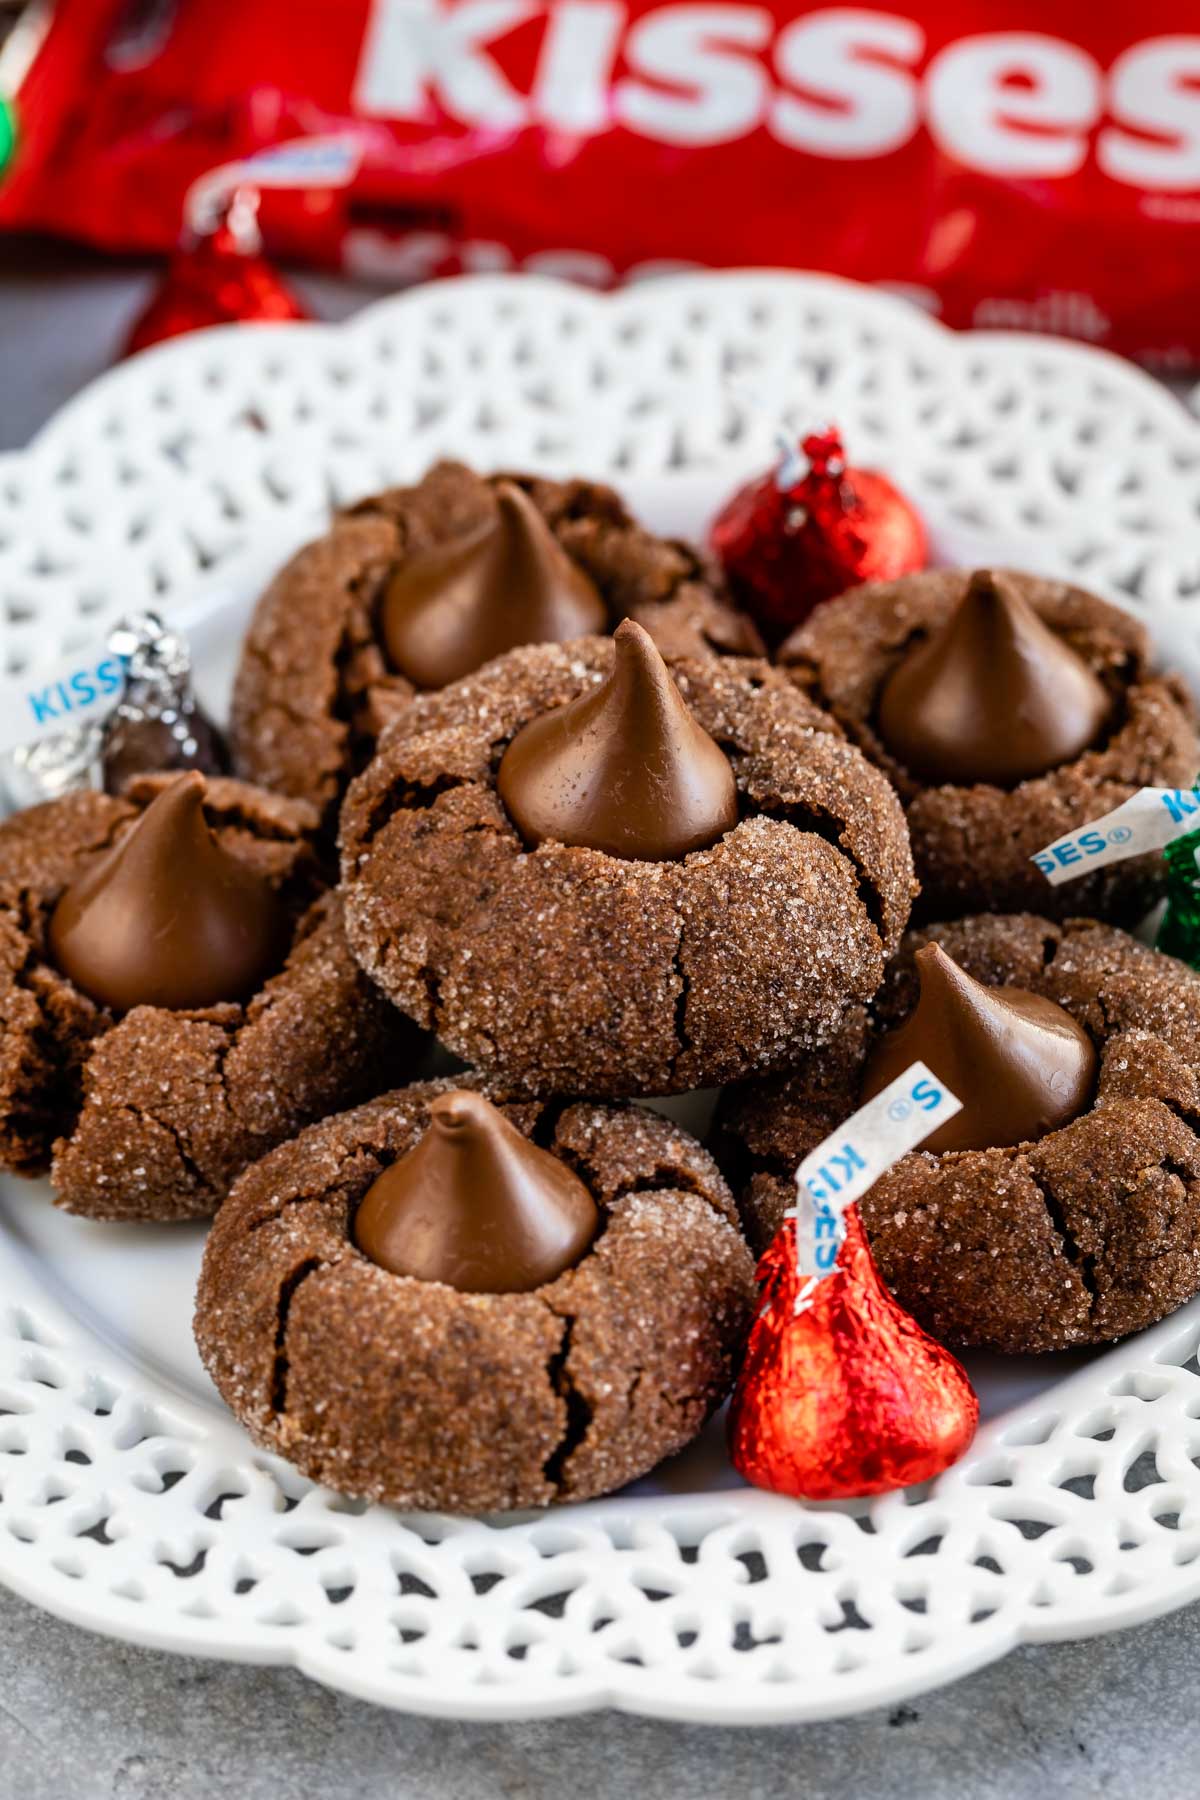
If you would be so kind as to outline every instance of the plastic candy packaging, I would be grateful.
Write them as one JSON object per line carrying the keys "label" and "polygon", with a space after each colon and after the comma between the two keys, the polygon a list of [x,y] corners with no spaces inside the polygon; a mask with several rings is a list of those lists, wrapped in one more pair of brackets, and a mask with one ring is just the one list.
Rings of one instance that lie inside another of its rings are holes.
{"label": "plastic candy packaging", "polygon": [[[306,0],[39,0],[9,40],[0,63],[0,98],[15,108],[15,147],[0,181],[0,226],[51,229],[115,250],[170,250],[178,236],[187,190],[220,169],[286,143],[296,154],[262,209],[269,254],[336,265],[398,283],[461,270],[536,269],[599,283],[680,266],[778,265],[822,269],[900,288],[953,326],[1024,327],[1077,336],[1170,368],[1200,357],[1194,274],[1200,230],[1200,24],[1194,0],[1145,0],[1135,9],[1069,0],[897,0],[885,7],[812,5],[777,0]],[[343,180],[307,183],[305,144],[340,136],[355,146]]]}

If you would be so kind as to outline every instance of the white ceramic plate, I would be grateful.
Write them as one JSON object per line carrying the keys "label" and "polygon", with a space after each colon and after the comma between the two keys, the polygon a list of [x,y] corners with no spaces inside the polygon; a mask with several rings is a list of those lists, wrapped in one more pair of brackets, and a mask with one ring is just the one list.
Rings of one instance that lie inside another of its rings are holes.
{"label": "white ceramic plate", "polygon": [[[683,1456],[614,1499],[496,1521],[400,1516],[342,1501],[254,1450],[208,1387],[189,1334],[201,1229],[100,1227],[57,1215],[39,1185],[0,1181],[0,1578],[51,1611],[132,1642],[250,1661],[291,1662],[322,1681],[388,1705],[467,1718],[526,1717],[607,1705],[712,1723],[828,1717],[897,1699],[977,1667],[1022,1640],[1077,1635],[1142,1620],[1200,1594],[1200,1303],[1105,1355],[972,1361],[988,1421],[968,1457],[933,1487],[850,1507],[805,1507],[742,1488],[724,1460],[719,1424]],[[203,334],[150,353],[93,386],[22,456],[0,460],[0,598],[7,665],[18,668],[148,600],[193,629],[205,698],[221,709],[248,606],[270,570],[343,499],[421,470],[435,453],[615,476],[653,527],[696,532],[733,483],[769,459],[774,431],[837,420],[857,461],[888,468],[923,505],[943,559],[1006,558],[1050,571],[1073,570],[1147,614],[1165,656],[1200,682],[1200,428],[1151,382],[1095,353],[1028,337],[953,339],[895,301],[819,277],[739,275],[688,278],[606,299],[542,281],[452,282],[374,307],[348,328],[285,327]]]}

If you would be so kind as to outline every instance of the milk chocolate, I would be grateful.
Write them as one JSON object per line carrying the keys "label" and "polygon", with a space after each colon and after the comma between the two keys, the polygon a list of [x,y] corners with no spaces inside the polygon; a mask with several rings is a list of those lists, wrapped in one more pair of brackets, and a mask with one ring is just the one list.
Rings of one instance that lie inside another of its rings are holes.
{"label": "milk chocolate", "polygon": [[597,1233],[600,1214],[590,1191],[566,1163],[529,1141],[482,1094],[456,1089],[431,1101],[429,1126],[417,1144],[375,1180],[360,1205],[354,1221],[354,1239],[366,1257],[393,1273],[444,1284],[460,1291],[497,1294],[529,1291],[551,1281],[579,1261]]}
{"label": "milk chocolate", "polygon": [[1063,1006],[1019,987],[989,988],[971,977],[933,942],[915,954],[921,995],[907,1022],[880,1040],[868,1058],[861,1097],[866,1100],[879,1092],[916,1060],[922,1060],[962,1102],[962,1110],[921,1144],[922,1151],[999,1149],[1037,1139],[1077,1117],[1089,1104],[1096,1080],[1097,1056],[1091,1040]]}
{"label": "milk chocolate", "polygon": [[669,861],[713,844],[738,822],[737,790],[728,757],[692,716],[648,632],[628,619],[615,632],[612,667],[604,681],[567,704],[528,723],[514,738],[500,763],[497,788],[512,819],[531,847],[548,841],[588,847],[630,861]]}
{"label": "milk chocolate", "polygon": [[1011,786],[1072,761],[1096,742],[1113,710],[1107,689],[1072,647],[1045,625],[1032,606],[1004,575],[981,569],[972,576],[963,599],[941,628],[910,650],[882,687],[877,726],[885,746],[912,775],[934,784]]}
{"label": "milk chocolate", "polygon": [[193,1009],[245,999],[282,963],[287,941],[286,916],[276,893],[263,878],[235,858],[214,839],[203,814],[204,777],[195,770],[172,780],[118,842],[66,889],[54,908],[48,929],[48,954],[63,974],[91,998],[121,1013],[141,1004],[173,1009]]}
{"label": "milk chocolate", "polygon": [[422,688],[440,688],[467,675],[492,658],[520,645],[546,641],[562,641],[607,630],[608,612],[595,584],[561,547],[538,508],[522,489],[508,482],[497,485],[495,516],[473,531],[410,557],[395,570],[384,596],[380,625],[384,646],[394,668]]}

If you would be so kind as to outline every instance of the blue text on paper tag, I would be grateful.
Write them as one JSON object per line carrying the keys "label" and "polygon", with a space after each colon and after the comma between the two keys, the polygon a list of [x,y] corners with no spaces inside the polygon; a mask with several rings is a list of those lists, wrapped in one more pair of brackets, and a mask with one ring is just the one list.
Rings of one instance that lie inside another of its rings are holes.
{"label": "blue text on paper tag", "polygon": [[844,1209],[860,1198],[889,1168],[962,1109],[962,1102],[919,1060],[871,1099],[803,1159],[796,1171],[797,1201],[795,1211],[798,1272],[812,1279],[808,1290],[802,1290],[802,1300],[819,1279],[833,1271],[844,1235]]}
{"label": "blue text on paper tag", "polygon": [[0,752],[8,752],[105,717],[118,703],[125,684],[125,666],[121,658],[113,654],[102,639],[70,655],[33,669],[25,675],[0,683]]}
{"label": "blue text on paper tag", "polygon": [[1060,885],[1088,872],[1150,851],[1161,850],[1176,838],[1200,828],[1200,791],[1189,789],[1143,788],[1114,810],[1046,846],[1031,858],[1051,885]]}

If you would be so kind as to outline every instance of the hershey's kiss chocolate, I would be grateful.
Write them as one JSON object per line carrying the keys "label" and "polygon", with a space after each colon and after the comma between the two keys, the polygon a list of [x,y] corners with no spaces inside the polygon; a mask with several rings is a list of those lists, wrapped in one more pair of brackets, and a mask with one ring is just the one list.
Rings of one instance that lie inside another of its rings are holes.
{"label": "hershey's kiss chocolate", "polygon": [[198,703],[191,689],[191,654],[185,638],[166,626],[156,613],[147,611],[123,618],[108,636],[109,648],[126,666],[126,683],[119,703],[106,723],[103,747],[104,784],[109,793],[122,794],[133,779],[145,773],[193,768],[205,773],[220,773],[229,766],[221,736]]}
{"label": "hershey's kiss chocolate", "polygon": [[382,602],[381,632],[390,663],[420,688],[436,689],[464,677],[492,658],[521,645],[563,641],[608,630],[608,612],[594,583],[564,551],[535,503],[517,485],[506,482],[497,486],[495,516],[473,532],[414,555],[395,570]]}
{"label": "hershey's kiss chocolate", "polygon": [[141,1004],[189,1010],[244,999],[281,965],[287,942],[286,916],[275,892],[262,877],[229,854],[215,839],[202,813],[205,783],[199,772],[182,773],[164,789],[112,849],[66,889],[51,915],[48,937],[49,955],[61,972],[95,1000],[121,1013]]}
{"label": "hershey's kiss chocolate", "polygon": [[983,569],[972,574],[963,599],[942,627],[907,654],[883,686],[878,713],[878,731],[887,748],[912,775],[934,783],[1011,785],[1070,762],[1095,742],[1111,713],[1112,701],[1103,684],[1075,651],[1045,625],[1033,607],[1004,575]]}
{"label": "hershey's kiss chocolate", "polygon": [[485,1097],[468,1089],[441,1094],[432,1103],[430,1125],[414,1147],[374,1181],[360,1205],[354,1221],[354,1241],[373,1262],[394,1273],[446,1284],[460,1291],[497,1294],[528,1291],[551,1281],[578,1262],[596,1235],[600,1214],[589,1190],[565,1163],[526,1139]]}
{"label": "hershey's kiss chocolate", "polygon": [[[222,772],[229,764],[221,737],[190,690],[191,656],[186,640],[149,610],[121,618],[106,634],[103,652],[93,646],[79,654],[78,676],[92,678],[90,710],[60,731],[18,746],[0,759],[0,774],[9,804],[17,810],[82,789],[101,789],[120,794],[140,774],[195,767],[206,773]],[[97,704],[94,677],[98,670],[81,666],[90,656],[105,657],[101,667],[107,678],[101,695],[112,694],[116,704],[105,714],[103,699]],[[111,681],[112,658],[120,665],[120,683]],[[46,695],[56,691],[51,681]]]}
{"label": "hershey's kiss chocolate", "polygon": [[1034,1140],[1076,1118],[1090,1104],[1098,1060],[1090,1038],[1065,1009],[1047,998],[1016,987],[990,988],[974,980],[936,944],[929,944],[914,958],[920,985],[919,1003],[905,1023],[878,1042],[867,1062],[862,1099],[870,1099],[916,1060],[923,1060],[962,1102],[962,1110],[920,1145],[923,1151],[999,1148]]}
{"label": "hershey's kiss chocolate", "polygon": [[612,669],[600,686],[523,726],[504,753],[498,772],[499,794],[522,836],[532,847],[547,841],[587,847],[629,860],[666,861],[709,846],[738,822],[737,790],[728,758],[691,714],[652,639],[640,625],[626,619],[615,632]]}

